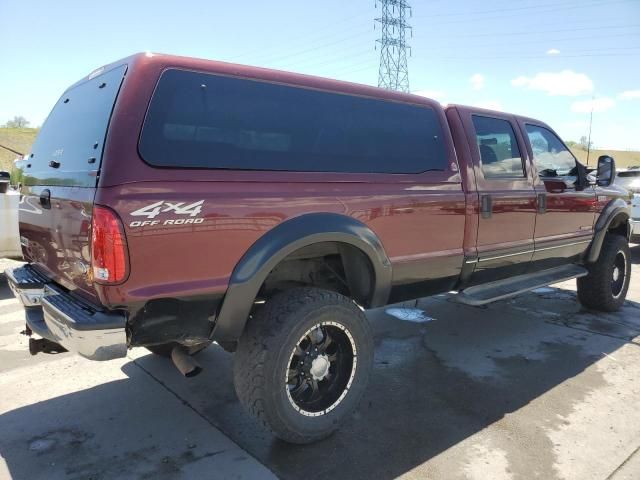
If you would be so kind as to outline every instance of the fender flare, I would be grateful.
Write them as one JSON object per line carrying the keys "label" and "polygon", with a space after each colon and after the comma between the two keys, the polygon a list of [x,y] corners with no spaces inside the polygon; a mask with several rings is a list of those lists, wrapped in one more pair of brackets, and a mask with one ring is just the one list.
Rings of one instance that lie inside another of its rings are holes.
{"label": "fender flare", "polygon": [[627,231],[626,238],[629,239],[630,231],[628,223],[630,216],[630,209],[627,203],[622,198],[616,198],[608,203],[604,208],[597,221],[594,230],[594,235],[586,259],[587,263],[593,263],[598,260],[602,245],[608,230],[614,220],[621,214],[627,223]]}
{"label": "fender flare", "polygon": [[385,305],[388,299],[391,287],[392,272],[391,263],[377,235],[367,226],[354,218],[334,213],[310,213],[285,221],[263,235],[247,250],[234,269],[223,301],[214,322],[212,338],[219,341],[237,341],[242,333],[258,292],[268,275],[279,262],[298,249],[320,242],[337,242],[347,244],[359,249],[367,256],[373,268],[373,290],[369,307]]}

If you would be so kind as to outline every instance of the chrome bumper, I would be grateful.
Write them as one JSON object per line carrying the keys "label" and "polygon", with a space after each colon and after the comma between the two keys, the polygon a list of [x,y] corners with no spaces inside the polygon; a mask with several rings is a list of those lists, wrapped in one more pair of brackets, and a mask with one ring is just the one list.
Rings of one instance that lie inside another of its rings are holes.
{"label": "chrome bumper", "polygon": [[31,330],[41,336],[61,345],[67,350],[75,352],[88,359],[101,361],[124,357],[127,351],[126,324],[125,313],[101,311],[82,302],[42,276],[38,280],[34,280],[39,274],[28,265],[15,269],[5,271],[10,287],[14,294],[27,309],[26,322]]}

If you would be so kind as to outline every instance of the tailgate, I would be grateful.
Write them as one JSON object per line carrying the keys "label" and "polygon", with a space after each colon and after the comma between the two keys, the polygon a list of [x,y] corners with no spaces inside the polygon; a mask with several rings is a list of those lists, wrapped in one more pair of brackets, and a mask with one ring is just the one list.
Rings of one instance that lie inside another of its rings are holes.
{"label": "tailgate", "polygon": [[126,69],[126,65],[120,65],[109,70],[90,75],[88,79],[77,83],[63,94],[46,120],[34,144],[31,155],[23,167],[21,174],[23,184],[19,215],[21,243],[25,257],[51,278],[66,288],[92,300],[96,295],[90,275],[90,230],[94,197],[101,164],[103,147],[111,115]]}

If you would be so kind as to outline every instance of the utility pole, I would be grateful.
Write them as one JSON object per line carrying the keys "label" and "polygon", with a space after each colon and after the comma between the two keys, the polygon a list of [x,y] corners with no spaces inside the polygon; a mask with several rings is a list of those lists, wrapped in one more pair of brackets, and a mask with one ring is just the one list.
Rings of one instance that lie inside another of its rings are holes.
{"label": "utility pole", "polygon": [[589,161],[591,146],[591,139],[592,129],[593,115],[595,96],[595,94],[592,98],[590,116],[589,126],[589,130],[587,144],[587,153],[586,166],[589,166]]}
{"label": "utility pole", "polygon": [[407,51],[410,47],[406,42],[406,31],[411,30],[411,26],[407,23],[407,14],[411,17],[411,8],[407,0],[378,0],[375,4],[381,3],[382,16],[374,20],[381,25],[381,38],[375,41],[381,45],[378,86],[386,89],[409,92],[409,83],[407,57]]}

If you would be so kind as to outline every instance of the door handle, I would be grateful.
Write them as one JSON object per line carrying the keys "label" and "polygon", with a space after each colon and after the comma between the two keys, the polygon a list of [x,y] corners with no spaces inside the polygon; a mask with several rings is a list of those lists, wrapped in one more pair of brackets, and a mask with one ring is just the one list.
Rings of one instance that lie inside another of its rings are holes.
{"label": "door handle", "polygon": [[40,195],[40,202],[41,206],[45,209],[49,209],[51,208],[51,204],[50,199],[51,194],[49,189],[44,189]]}
{"label": "door handle", "polygon": [[492,214],[492,199],[491,195],[486,194],[482,194],[484,195],[481,195],[481,214],[482,218],[491,218]]}
{"label": "door handle", "polygon": [[538,213],[545,213],[547,208],[547,201],[546,194],[544,193],[539,193],[537,196],[537,209]]}

